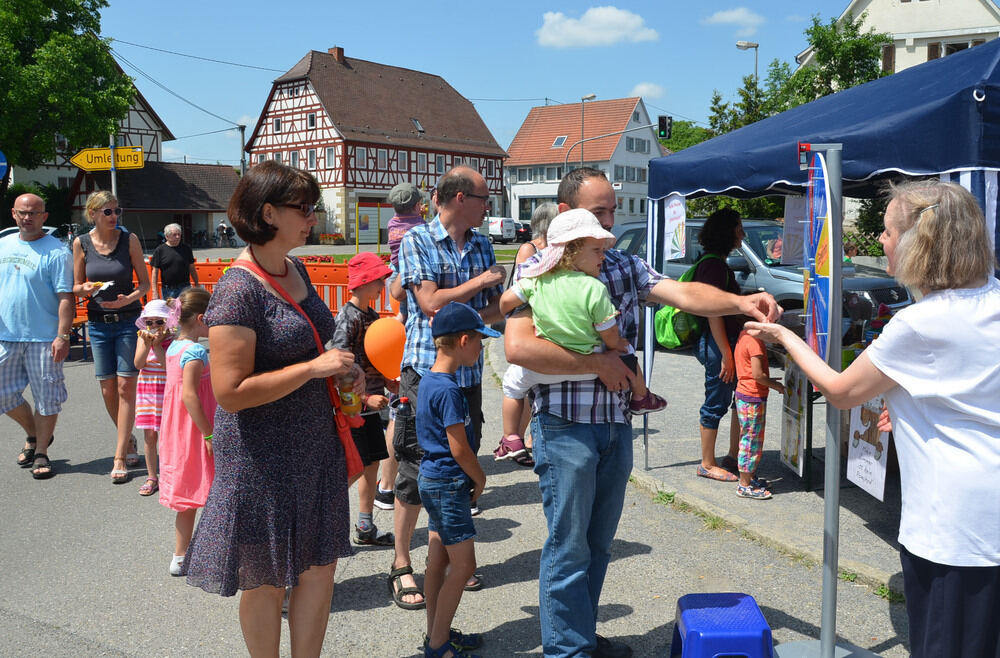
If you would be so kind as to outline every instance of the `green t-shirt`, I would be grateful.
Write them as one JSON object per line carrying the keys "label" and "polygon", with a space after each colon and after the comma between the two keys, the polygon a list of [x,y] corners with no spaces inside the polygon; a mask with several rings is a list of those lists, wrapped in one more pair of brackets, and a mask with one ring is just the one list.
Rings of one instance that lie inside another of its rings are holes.
{"label": "green t-shirt", "polygon": [[602,342],[598,332],[609,328],[615,324],[617,312],[611,301],[607,288],[600,280],[582,272],[569,270],[559,270],[531,278],[522,277],[514,286],[518,296],[531,305],[536,334],[567,349],[584,354],[592,353],[595,347]]}

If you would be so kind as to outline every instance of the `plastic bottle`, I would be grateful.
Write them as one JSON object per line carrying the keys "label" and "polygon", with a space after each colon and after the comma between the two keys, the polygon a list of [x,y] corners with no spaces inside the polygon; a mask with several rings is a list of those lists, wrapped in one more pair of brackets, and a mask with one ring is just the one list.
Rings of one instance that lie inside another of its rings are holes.
{"label": "plastic bottle", "polygon": [[341,401],[341,410],[344,414],[353,416],[360,413],[362,404],[360,397],[353,389],[354,383],[354,377],[350,375],[342,377],[339,381],[339,393]]}
{"label": "plastic bottle", "polygon": [[396,409],[396,413],[397,417],[401,415],[409,417],[413,416],[413,411],[412,406],[409,401],[408,397],[400,397]]}

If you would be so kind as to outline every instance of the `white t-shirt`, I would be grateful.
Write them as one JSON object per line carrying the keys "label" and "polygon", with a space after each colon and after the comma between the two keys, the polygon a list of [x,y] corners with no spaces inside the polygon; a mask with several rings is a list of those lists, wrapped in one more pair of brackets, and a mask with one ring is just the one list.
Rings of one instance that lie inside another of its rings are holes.
{"label": "white t-shirt", "polygon": [[957,566],[1000,566],[1000,349],[1000,283],[992,277],[984,287],[933,292],[917,303],[900,311],[867,350],[873,365],[899,385],[884,394],[893,426],[901,472],[902,502],[899,542],[913,554],[936,563]]}

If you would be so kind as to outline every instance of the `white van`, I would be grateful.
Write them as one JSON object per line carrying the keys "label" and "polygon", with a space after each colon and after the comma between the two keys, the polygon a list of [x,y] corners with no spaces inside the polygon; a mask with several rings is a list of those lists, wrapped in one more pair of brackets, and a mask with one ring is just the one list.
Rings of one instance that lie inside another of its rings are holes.
{"label": "white van", "polygon": [[514,241],[516,233],[516,228],[514,219],[505,217],[488,217],[484,225],[488,222],[488,238],[491,243],[499,242],[504,244]]}

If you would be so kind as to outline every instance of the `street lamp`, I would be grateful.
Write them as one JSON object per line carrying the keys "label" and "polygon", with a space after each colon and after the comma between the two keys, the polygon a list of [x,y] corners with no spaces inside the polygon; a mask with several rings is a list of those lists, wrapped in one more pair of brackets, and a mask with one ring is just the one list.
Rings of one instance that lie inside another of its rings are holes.
{"label": "street lamp", "polygon": [[759,44],[758,42],[744,41],[736,41],[736,47],[741,50],[746,50],[753,49],[755,53],[755,68],[754,81],[756,85],[758,82],[758,54]]}
{"label": "street lamp", "polygon": [[[585,139],[584,130],[584,106],[586,101],[594,100],[596,97],[596,93],[591,93],[581,97],[581,140]],[[580,148],[580,163],[581,169],[584,165],[584,147],[581,141]]]}

